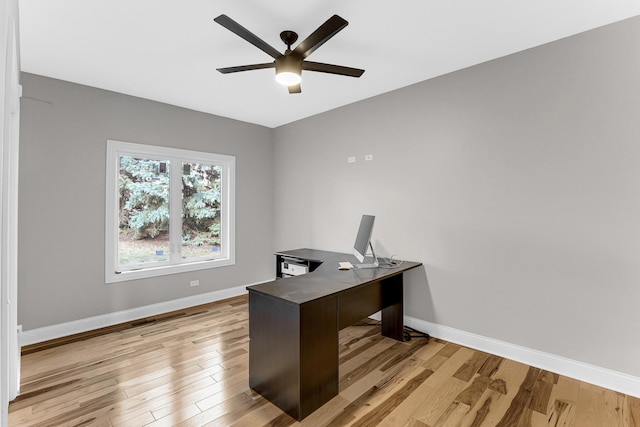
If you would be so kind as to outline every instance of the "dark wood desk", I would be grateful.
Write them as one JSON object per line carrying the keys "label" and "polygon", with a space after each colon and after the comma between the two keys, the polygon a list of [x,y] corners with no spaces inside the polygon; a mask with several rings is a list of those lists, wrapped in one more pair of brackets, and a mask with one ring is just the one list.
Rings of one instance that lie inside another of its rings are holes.
{"label": "dark wood desk", "polygon": [[344,260],[356,265],[357,261],[353,255],[307,249],[298,249],[277,254],[313,260],[321,263],[314,271],[307,274],[247,287],[249,294],[249,322],[250,326],[249,361],[249,386],[296,419],[301,420],[338,394],[339,390],[338,355],[338,331],[382,309],[382,335],[403,341],[403,273],[422,264],[406,261],[396,268],[356,269],[344,271],[338,270],[338,263]]}

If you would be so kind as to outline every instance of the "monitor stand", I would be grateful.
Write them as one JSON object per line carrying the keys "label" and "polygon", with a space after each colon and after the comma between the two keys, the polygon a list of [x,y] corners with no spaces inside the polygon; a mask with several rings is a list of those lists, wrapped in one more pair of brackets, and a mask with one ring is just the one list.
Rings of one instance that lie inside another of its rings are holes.
{"label": "monitor stand", "polygon": [[367,269],[378,268],[379,266],[379,262],[371,242],[369,242],[369,244],[374,260],[374,262],[369,264],[364,263],[362,264],[356,264],[355,263],[354,268],[361,269]]}

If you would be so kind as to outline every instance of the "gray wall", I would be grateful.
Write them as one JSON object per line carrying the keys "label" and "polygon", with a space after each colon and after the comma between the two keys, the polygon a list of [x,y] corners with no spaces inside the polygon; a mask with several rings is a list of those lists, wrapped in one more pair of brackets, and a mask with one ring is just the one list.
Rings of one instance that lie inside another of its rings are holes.
{"label": "gray wall", "polygon": [[[273,276],[272,251],[304,246],[346,251],[351,248],[361,213],[376,214],[375,244],[380,253],[424,262],[426,268],[410,275],[406,289],[406,315],[638,376],[640,302],[640,201],[636,191],[640,185],[640,119],[640,18],[635,18],[418,84],[273,130],[114,93],[27,74],[23,75],[20,181],[19,322],[26,330],[264,280]],[[235,267],[104,285],[104,191],[106,138],[237,155],[237,263]],[[200,279],[200,288],[188,288],[191,279]],[[359,156],[355,165],[345,162],[351,154]],[[374,161],[364,162],[364,154],[374,154]]]}
{"label": "gray wall", "polygon": [[[640,141],[640,18],[635,18],[444,76],[278,128],[275,132],[274,161],[275,250],[306,246],[347,252],[352,246],[361,213],[377,215],[374,236],[378,252],[424,262],[425,271],[411,275],[406,291],[406,315],[640,377],[638,326],[640,322]],[[357,154],[356,164],[347,164],[346,157]],[[374,161],[364,162],[364,154],[374,154]]]}
{"label": "gray wall", "polygon": [[[20,159],[19,248],[19,323],[27,330],[127,309],[266,280],[273,277],[272,236],[272,166],[271,161],[273,130],[266,128],[111,92],[29,74],[22,74],[23,89]],[[104,281],[105,167],[106,139],[181,148],[236,156],[236,265],[228,267],[106,285]],[[189,281],[200,279],[200,287],[190,289]]]}

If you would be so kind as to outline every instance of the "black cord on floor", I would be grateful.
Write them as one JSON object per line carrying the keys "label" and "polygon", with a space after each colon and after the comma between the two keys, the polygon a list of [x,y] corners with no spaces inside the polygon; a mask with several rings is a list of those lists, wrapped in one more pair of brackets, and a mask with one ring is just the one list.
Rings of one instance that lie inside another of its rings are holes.
{"label": "black cord on floor", "polygon": [[413,338],[424,338],[428,340],[430,339],[430,335],[426,333],[418,331],[406,326],[404,326],[403,329],[404,340],[409,341]]}
{"label": "black cord on floor", "polygon": [[[403,326],[403,333],[404,341],[409,341],[413,338],[424,338],[428,340],[430,339],[430,335],[427,333],[421,332],[407,326]],[[360,321],[352,326],[381,326],[380,321]]]}

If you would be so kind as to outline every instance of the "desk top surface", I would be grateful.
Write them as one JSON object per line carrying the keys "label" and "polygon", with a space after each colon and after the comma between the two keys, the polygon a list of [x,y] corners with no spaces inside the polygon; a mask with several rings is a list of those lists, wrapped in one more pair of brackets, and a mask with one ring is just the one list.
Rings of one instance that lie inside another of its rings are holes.
{"label": "desk top surface", "polygon": [[353,255],[349,254],[309,249],[298,249],[289,251],[277,252],[278,255],[290,256],[323,263],[314,271],[303,275],[286,278],[247,287],[249,291],[257,292],[279,298],[297,304],[301,304],[375,281],[391,277],[422,265],[418,262],[403,261],[399,266],[389,268],[383,267],[368,269],[360,269],[338,270],[339,262],[350,262],[355,265],[360,262]]}

